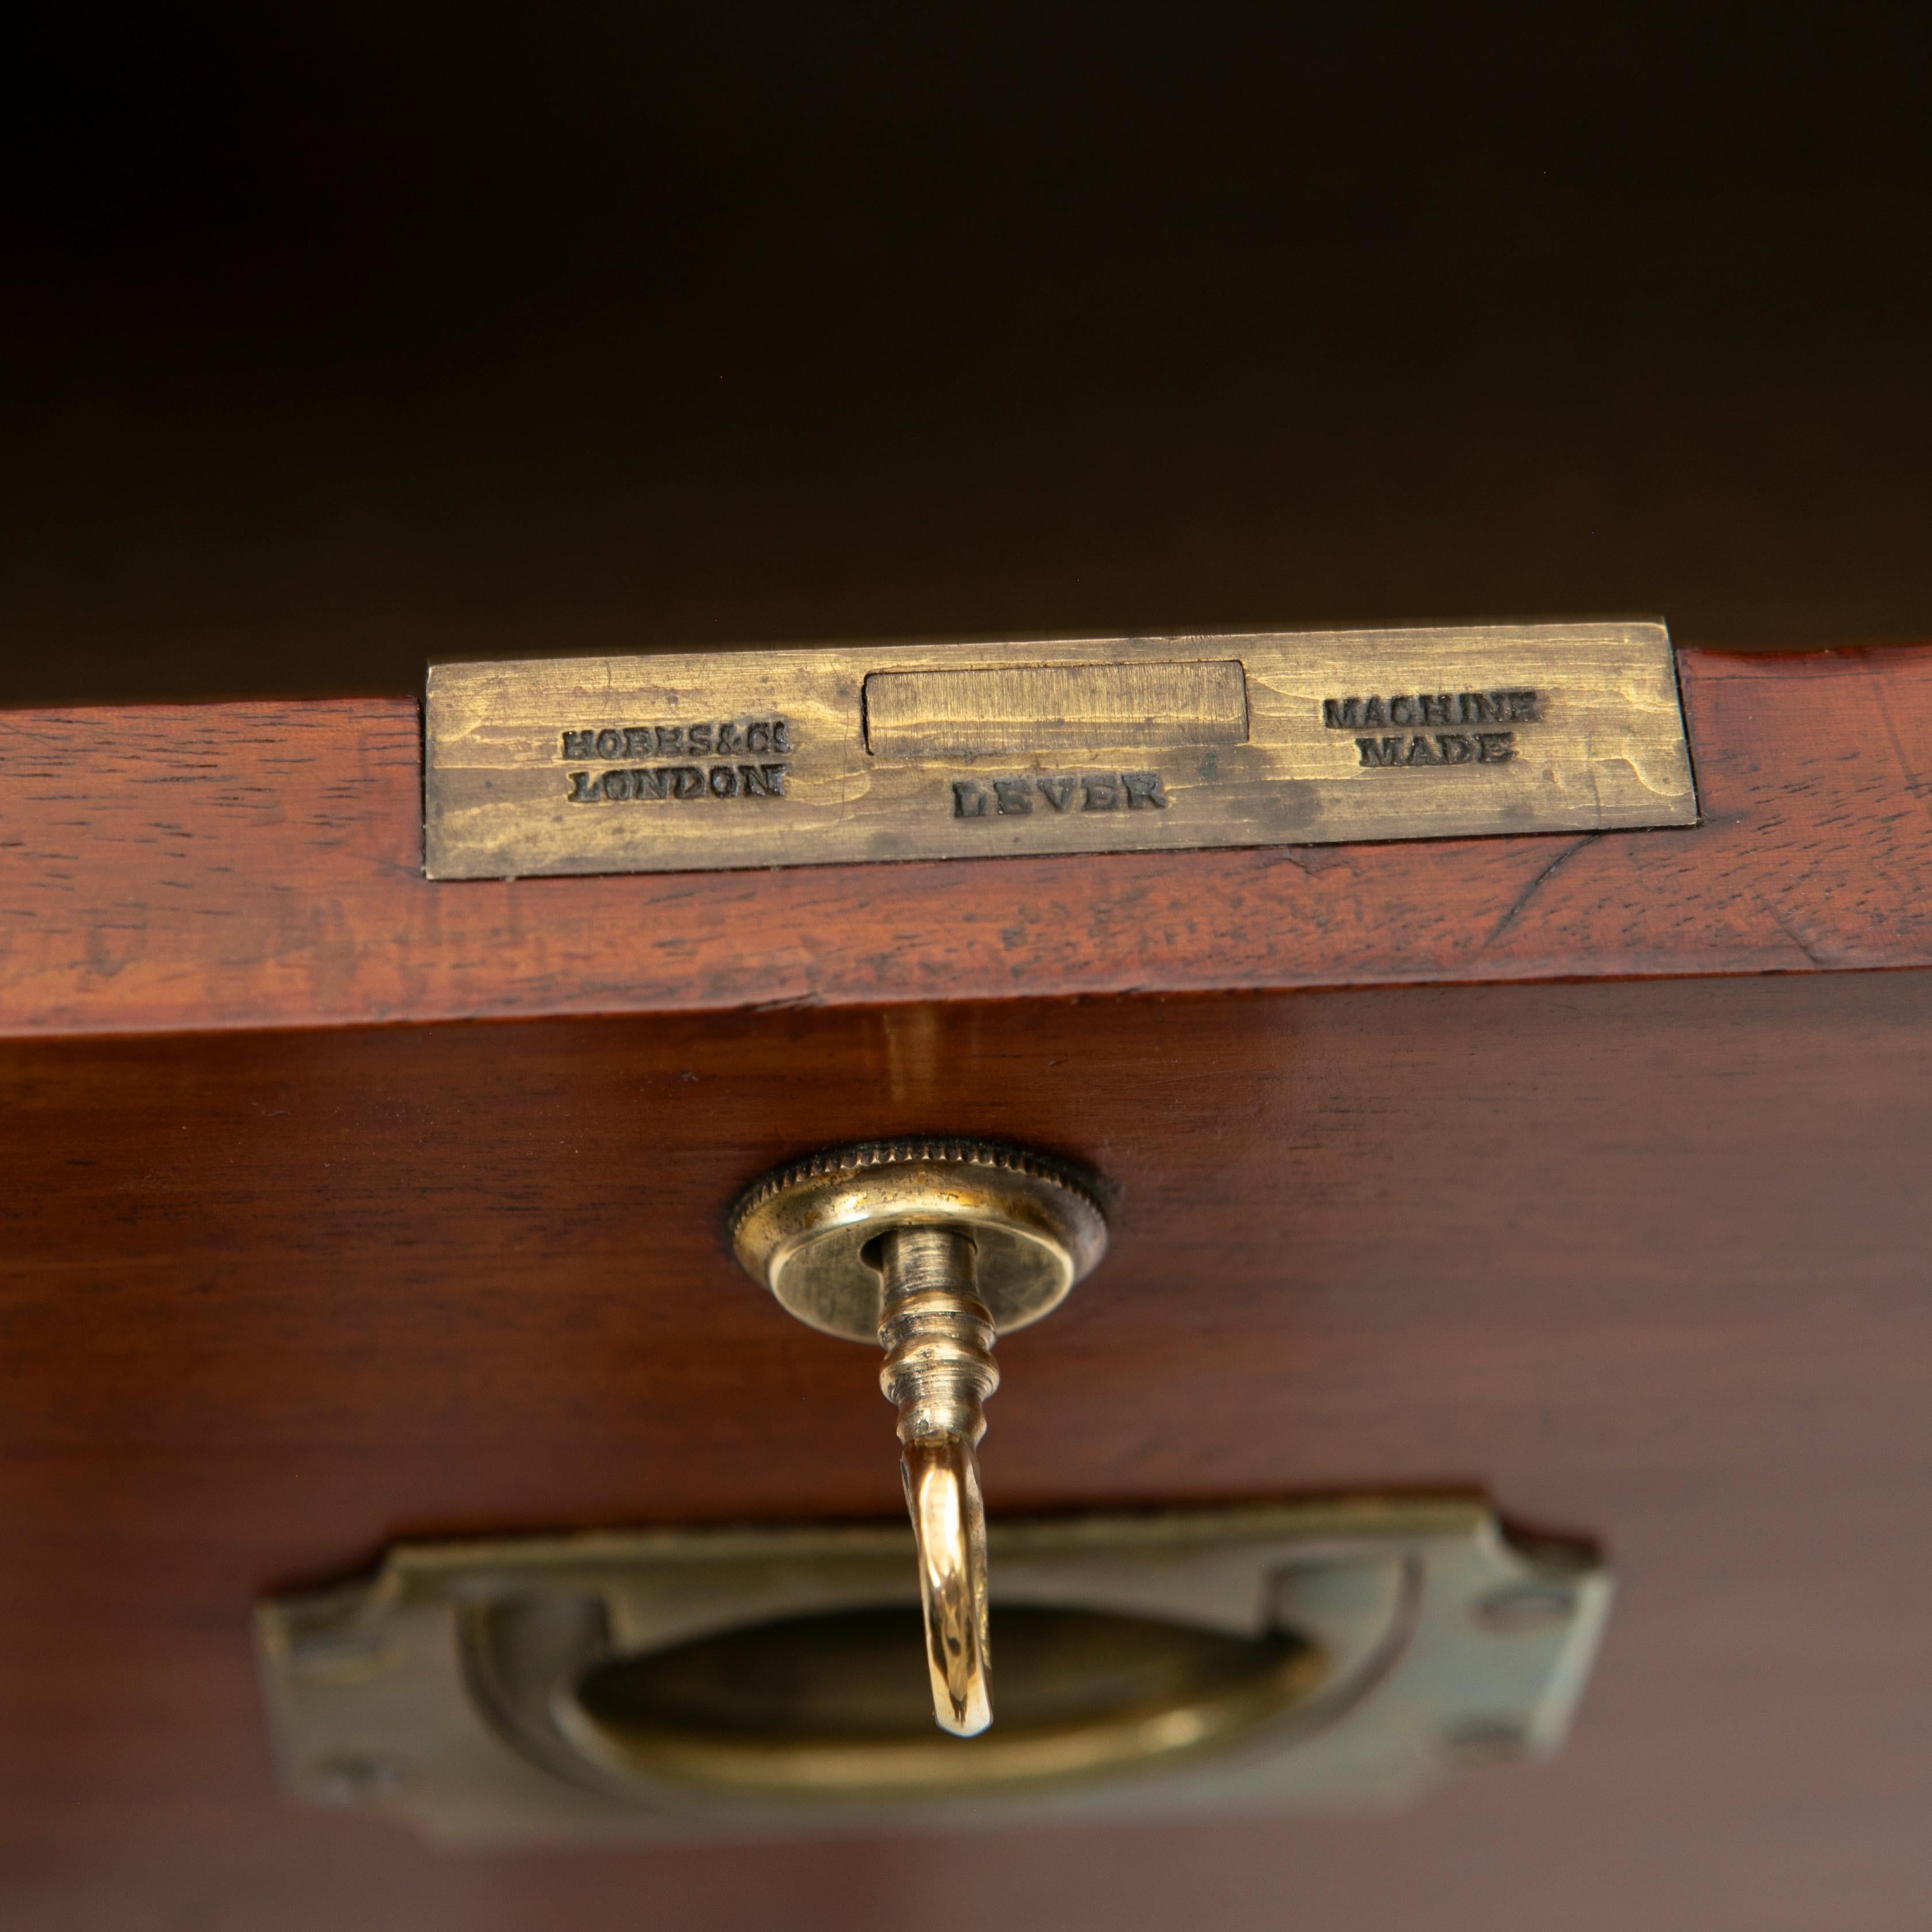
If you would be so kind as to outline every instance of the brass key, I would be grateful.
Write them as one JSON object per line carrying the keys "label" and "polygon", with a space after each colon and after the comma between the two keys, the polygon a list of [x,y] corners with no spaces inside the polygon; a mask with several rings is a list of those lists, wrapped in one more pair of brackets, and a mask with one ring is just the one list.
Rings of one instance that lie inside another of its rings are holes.
{"label": "brass key", "polygon": [[862,1144],[814,1155],[765,1176],[740,1196],[730,1218],[739,1259],[796,1318],[828,1333],[878,1342],[886,1352],[880,1387],[898,1408],[902,1474],[916,1542],[935,1719],[944,1730],[966,1737],[992,1723],[984,1513],[974,1450],[986,1427],[982,1404],[1000,1382],[992,1351],[998,1336],[1047,1314],[1105,1252],[1107,1227],[1092,1184],[1064,1164],[1012,1148],[972,1141],[923,1139]]}

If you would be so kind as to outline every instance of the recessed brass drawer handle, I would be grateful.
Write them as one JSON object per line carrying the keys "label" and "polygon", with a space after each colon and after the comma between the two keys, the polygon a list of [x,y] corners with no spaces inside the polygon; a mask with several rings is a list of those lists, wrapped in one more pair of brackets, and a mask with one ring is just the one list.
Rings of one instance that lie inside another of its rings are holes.
{"label": "recessed brass drawer handle", "polygon": [[1064,1165],[1022,1150],[976,1141],[917,1140],[862,1144],[819,1154],[762,1178],[740,1196],[730,1215],[736,1252],[745,1268],[800,1319],[829,1333],[878,1342],[887,1352],[880,1386],[898,1408],[905,1493],[915,1536],[935,1719],[944,1730],[965,1737],[992,1723],[984,1512],[974,1450],[986,1426],[982,1404],[1000,1382],[992,1352],[998,1334],[1046,1314],[1105,1252],[1106,1222],[1091,1186]]}
{"label": "recessed brass drawer handle", "polygon": [[[792,1163],[747,1188],[729,1217],[739,1257],[791,1314],[822,1331],[884,1346],[883,1388],[896,1406],[912,1534],[881,1524],[588,1533],[534,1541],[400,1547],[371,1579],[262,1606],[257,1633],[284,1777],[304,1798],[393,1811],[442,1842],[484,1844],[763,1829],[845,1828],[947,1815],[964,1823],[1268,1804],[1387,1802],[1445,1768],[1555,1750],[1585,1684],[1610,1590],[1594,1551],[1542,1535],[1516,1544],[1478,1497],[1360,1496],[1222,1510],[986,1524],[974,1459],[998,1335],[1047,1314],[1103,1256],[1108,1233],[1098,1183],[1048,1157],[988,1142],[924,1139],[845,1147]],[[1001,1645],[1003,1722],[992,1730],[988,1624]]]}
{"label": "recessed brass drawer handle", "polygon": [[1541,1535],[1515,1543],[1478,1496],[1322,1498],[1205,1510],[991,1523],[992,1630],[1000,1646],[1000,1724],[970,1741],[934,1730],[917,1660],[925,1642],[908,1532],[878,1523],[592,1532],[530,1540],[400,1546],[363,1580],[262,1605],[256,1628],[284,1778],[304,1799],[386,1812],[445,1844],[500,1846],[921,1826],[1066,1822],[1388,1804],[1449,1772],[1556,1750],[1584,1688],[1611,1589],[1594,1552]]}

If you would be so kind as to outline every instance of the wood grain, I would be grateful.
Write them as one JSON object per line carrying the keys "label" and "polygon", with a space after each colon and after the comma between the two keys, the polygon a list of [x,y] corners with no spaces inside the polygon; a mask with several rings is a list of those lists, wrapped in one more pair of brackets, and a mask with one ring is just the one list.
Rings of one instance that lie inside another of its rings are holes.
{"label": "wood grain", "polygon": [[[433,886],[421,879],[416,707],[393,702],[12,716],[0,725],[0,1922],[34,1932],[630,1924],[896,1928],[916,1879],[934,1932],[1022,1927],[1411,1924],[1492,1932],[1694,1922],[1702,1932],[1916,1932],[1931,1877],[1932,1715],[1922,1665],[1932,1234],[1932,647],[1792,660],[1682,659],[1706,819],[1696,831],[1610,837]],[[750,1173],[825,1141],[924,1130],[1016,1137],[1087,1161],[1118,1184],[1112,1255],[1062,1313],[1007,1342],[984,1460],[996,1510],[1173,1502],[1340,1487],[1483,1484],[1520,1517],[1607,1540],[1624,1588],[1579,1736],[1556,1767],[1472,1779],[1402,1817],[970,1841],[447,1860],[363,1820],[292,1810],[274,1796],[246,1634],[257,1593],[358,1569],[397,1536],[894,1512],[891,1424],[865,1352],[799,1330],[736,1274],[718,1216]]]}
{"label": "wood grain", "polygon": [[1173,991],[1871,968],[1932,964],[1932,646],[1778,658],[1679,656],[1705,823],[1690,831],[1356,847],[811,868],[710,876],[428,884],[421,877],[419,720],[410,701],[164,707],[0,716],[0,1034],[346,1025],[454,1018]]}
{"label": "wood grain", "polygon": [[[922,1873],[931,1926],[1272,1927],[1290,1906],[1314,1922],[1524,1932],[1694,1922],[1702,1932],[1906,1932],[1931,1884],[1932,1708],[1922,1664],[1932,1340],[1924,1154],[1932,1108],[1932,974],[1795,974],[1726,980],[898,1006],[12,1043],[0,1052],[0,1918],[34,1932],[191,1924],[209,1932],[662,1923],[887,1928]],[[897,1508],[890,1420],[866,1352],[799,1329],[735,1272],[716,1216],[748,1173],[825,1138],[935,1128],[1023,1137],[1092,1162],[1118,1184],[1113,1252],[1060,1313],[1004,1343],[985,1467],[996,1510],[1170,1502],[1348,1486],[1484,1483],[1517,1516],[1607,1540],[1624,1587],[1577,1737],[1554,1767],[1477,1778],[1400,1816],[974,1841],[448,1860],[364,1820],[288,1808],[273,1792],[247,1644],[247,1608],[257,1591],[358,1568],[392,1537],[594,1523],[888,1514]]]}

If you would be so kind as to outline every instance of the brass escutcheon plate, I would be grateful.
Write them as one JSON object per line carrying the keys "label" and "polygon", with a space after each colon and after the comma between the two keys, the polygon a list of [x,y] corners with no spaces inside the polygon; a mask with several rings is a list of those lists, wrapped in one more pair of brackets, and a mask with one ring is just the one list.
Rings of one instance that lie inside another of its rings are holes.
{"label": "brass escutcheon plate", "polygon": [[700,869],[1057,853],[1133,851],[1693,825],[1697,808],[1670,640],[1663,624],[1634,621],[1348,632],[857,645],[434,666],[425,705],[425,872],[433,879]]}
{"label": "brass escutcheon plate", "polygon": [[1094,1181],[1063,1164],[1011,1146],[969,1139],[917,1139],[859,1144],[811,1156],[760,1178],[735,1201],[728,1216],[740,1262],[796,1318],[824,1332],[878,1346],[881,1317],[882,1276],[866,1258],[867,1246],[887,1226],[952,1226],[967,1234],[974,1244],[976,1292],[1003,1336],[1042,1318],[1096,1264],[1106,1248],[1106,1226]]}

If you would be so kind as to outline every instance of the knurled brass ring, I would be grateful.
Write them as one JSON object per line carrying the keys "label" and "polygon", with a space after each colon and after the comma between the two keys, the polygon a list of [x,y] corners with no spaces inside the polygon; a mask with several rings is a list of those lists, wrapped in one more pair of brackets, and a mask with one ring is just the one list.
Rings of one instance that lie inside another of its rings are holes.
{"label": "knurled brass ring", "polygon": [[1106,1247],[1106,1223],[1094,1186],[1075,1169],[1024,1150],[987,1142],[934,1138],[869,1142],[817,1154],[764,1175],[742,1192],[729,1213],[731,1234],[740,1262],[796,1318],[823,1331],[876,1345],[882,1313],[883,1277],[864,1251],[888,1228],[938,1226],[961,1229],[974,1242],[978,1292],[1001,1335],[1042,1317],[1100,1261]]}

